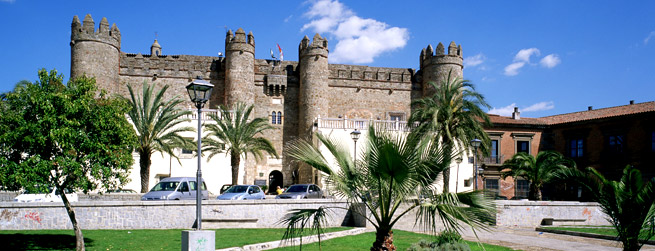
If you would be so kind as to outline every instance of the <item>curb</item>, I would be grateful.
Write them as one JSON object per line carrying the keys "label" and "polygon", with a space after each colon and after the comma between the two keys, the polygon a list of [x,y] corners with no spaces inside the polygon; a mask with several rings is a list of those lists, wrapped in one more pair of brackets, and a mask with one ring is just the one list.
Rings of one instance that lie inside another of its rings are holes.
{"label": "curb", "polygon": [[[234,247],[222,249],[218,249],[215,251],[246,251],[265,250],[296,245],[300,243],[300,238],[294,238],[286,241],[278,240],[269,242],[246,245],[242,247]],[[335,238],[346,236],[359,234],[367,232],[372,231],[372,230],[364,228],[355,228],[353,229],[336,232],[325,233],[321,235],[321,241],[323,241]],[[318,235],[313,235],[309,236],[302,237],[302,243],[305,244],[311,243],[318,242]]]}
{"label": "curb", "polygon": [[[564,234],[568,235],[584,237],[602,239],[614,241],[619,241],[617,237],[615,236],[604,235],[600,234],[588,233],[579,232],[563,230],[549,229],[540,227],[536,227],[535,231],[545,232],[557,234]],[[655,245],[655,240],[648,240],[646,241],[641,241],[639,242],[647,244],[651,245]]]}

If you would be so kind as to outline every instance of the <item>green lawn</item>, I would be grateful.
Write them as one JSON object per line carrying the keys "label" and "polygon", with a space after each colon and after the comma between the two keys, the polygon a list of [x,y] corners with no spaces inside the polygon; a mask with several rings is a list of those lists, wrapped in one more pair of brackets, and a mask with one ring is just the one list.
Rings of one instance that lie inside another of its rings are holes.
{"label": "green lawn", "polygon": [[[570,227],[562,226],[560,227],[545,227],[543,228],[550,229],[561,230],[568,231],[586,233],[589,233],[605,235],[610,236],[617,236],[617,233],[615,229],[611,226],[605,226],[583,227]],[[655,237],[654,237],[649,240],[654,240],[655,238]]]}
{"label": "green lawn", "polygon": [[[322,242],[322,250],[369,250],[375,239],[375,232],[369,232],[362,234],[332,239]],[[433,236],[398,230],[394,230],[393,242],[398,251],[404,251],[414,243],[418,242],[420,239],[433,240]],[[504,247],[486,244],[483,245],[486,251],[499,251],[512,250],[512,249]],[[319,250],[317,242],[309,244],[303,245],[303,250]],[[471,242],[465,241],[470,245],[472,251],[483,250],[476,242]],[[288,247],[273,249],[280,251],[299,250],[299,247]]]}
{"label": "green lawn", "polygon": [[[165,230],[83,230],[87,250],[181,250],[181,229],[167,229]],[[8,231],[0,231],[0,243],[4,243],[1,250],[75,250],[75,238],[72,230],[36,230]],[[225,248],[272,241],[281,239],[285,229],[216,229],[216,249]],[[347,230],[351,227],[325,229],[328,232]]]}

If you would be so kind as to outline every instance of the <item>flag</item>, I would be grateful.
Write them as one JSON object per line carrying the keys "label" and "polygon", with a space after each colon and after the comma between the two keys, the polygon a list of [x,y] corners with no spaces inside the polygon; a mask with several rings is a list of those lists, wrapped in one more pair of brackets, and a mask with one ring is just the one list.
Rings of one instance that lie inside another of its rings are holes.
{"label": "flag", "polygon": [[275,59],[274,53],[272,49],[270,49],[270,52],[271,58]]}
{"label": "flag", "polygon": [[283,61],[283,51],[281,47],[280,47],[278,43],[277,46],[279,50],[279,55],[280,61]]}

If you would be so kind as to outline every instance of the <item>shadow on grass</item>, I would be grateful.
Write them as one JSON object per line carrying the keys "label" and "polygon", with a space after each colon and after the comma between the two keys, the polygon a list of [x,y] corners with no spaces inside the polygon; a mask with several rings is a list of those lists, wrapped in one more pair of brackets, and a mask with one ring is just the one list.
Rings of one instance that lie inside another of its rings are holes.
{"label": "shadow on grass", "polygon": [[[1,250],[73,250],[76,248],[75,241],[75,236],[63,234],[0,234]],[[92,247],[93,240],[84,237],[85,247]]]}

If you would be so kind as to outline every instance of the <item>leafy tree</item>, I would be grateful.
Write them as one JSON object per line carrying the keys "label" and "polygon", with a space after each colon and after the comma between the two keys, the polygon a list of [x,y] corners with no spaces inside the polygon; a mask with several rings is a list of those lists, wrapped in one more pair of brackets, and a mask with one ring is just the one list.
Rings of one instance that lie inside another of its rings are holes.
{"label": "leafy tree", "polygon": [[154,84],[143,83],[143,88],[142,92],[138,94],[134,92],[132,85],[127,85],[130,96],[130,100],[124,97],[120,97],[128,102],[131,108],[127,114],[134,125],[138,139],[136,150],[139,154],[139,158],[141,185],[141,193],[146,193],[149,189],[149,181],[151,161],[152,154],[156,152],[166,153],[175,158],[179,161],[178,155],[174,154],[173,150],[180,147],[187,147],[193,150],[193,144],[192,140],[182,137],[179,133],[191,131],[195,131],[194,127],[184,127],[180,125],[191,120],[185,117],[192,113],[188,110],[182,110],[177,106],[183,102],[179,97],[179,95],[172,98],[165,97],[165,92],[170,86],[166,85],[155,94]]}
{"label": "leafy tree", "polygon": [[[43,69],[38,72],[39,80],[34,83],[21,83],[13,91],[6,94],[0,104],[0,185],[6,189],[15,190],[22,188],[43,192],[52,186],[59,191],[69,190],[86,192],[98,189],[102,190],[113,189],[127,182],[127,176],[133,161],[132,150],[136,139],[131,126],[124,115],[129,108],[127,104],[118,99],[108,98],[102,93],[97,97],[94,78],[82,77],[69,81],[67,85],[62,84],[63,77],[53,70],[49,73]],[[65,193],[61,193],[62,200],[75,232],[77,250],[84,250],[84,240],[76,219],[74,210]]]}
{"label": "leafy tree", "polygon": [[557,179],[562,172],[570,167],[575,167],[575,162],[559,153],[554,151],[542,151],[538,153],[536,158],[528,153],[517,153],[510,159],[503,163],[502,168],[507,170],[503,171],[502,176],[504,178],[511,176],[515,178],[520,177],[530,182],[528,199],[533,200],[542,200],[542,194],[541,190],[544,184],[549,183]]}
{"label": "leafy tree", "polygon": [[[470,82],[459,77],[452,77],[449,72],[448,77],[439,84],[430,82],[436,91],[432,96],[417,100],[412,102],[413,111],[409,119],[409,124],[419,123],[414,130],[421,133],[433,134],[435,138],[443,144],[443,149],[447,151],[444,155],[444,163],[450,165],[454,149],[472,149],[470,142],[475,138],[482,140],[481,150],[487,153],[489,139],[481,122],[491,125],[488,115],[481,108],[491,108],[486,102],[483,95],[475,91],[474,85]],[[449,192],[450,168],[444,168],[443,173],[443,189],[445,193]]]}
{"label": "leafy tree", "polygon": [[231,160],[230,160],[232,175],[232,186],[237,184],[239,168],[242,156],[247,159],[247,154],[252,154],[258,160],[263,158],[263,151],[278,158],[275,148],[270,141],[260,136],[266,130],[273,129],[264,118],[256,118],[249,120],[251,114],[254,108],[254,105],[247,106],[241,103],[235,105],[235,111],[230,111],[226,106],[219,106],[220,116],[213,114],[208,115],[216,124],[205,124],[204,126],[208,132],[208,136],[202,138],[203,150],[210,153],[208,157],[210,159],[218,153],[223,153],[230,154]]}
{"label": "leafy tree", "polygon": [[596,170],[590,167],[583,171],[576,169],[568,169],[561,176],[566,178],[570,178],[578,182],[586,191],[590,193],[599,204],[602,211],[609,217],[609,221],[614,227],[618,234],[618,239],[623,243],[623,250],[630,251],[639,250],[643,244],[639,240],[647,240],[654,236],[655,232],[655,177],[645,182],[639,170],[629,165],[623,171],[623,177],[618,181],[608,180],[600,173]]}
{"label": "leafy tree", "polygon": [[[417,208],[416,219],[427,229],[434,232],[437,227],[437,218],[441,219],[447,229],[460,231],[464,224],[477,228],[485,229],[495,216],[493,202],[486,199],[480,191],[457,193],[438,193],[432,185],[441,171],[449,166],[445,161],[445,149],[428,137],[420,137],[415,134],[408,136],[392,135],[369,128],[367,145],[360,159],[353,161],[350,151],[343,145],[320,134],[316,134],[317,138],[330,154],[324,156],[318,147],[307,141],[300,141],[289,146],[290,156],[325,173],[326,183],[335,196],[346,199],[351,203],[361,203],[371,214],[354,211],[367,219],[376,229],[376,238],[370,250],[394,250],[393,246],[392,227],[412,210]],[[288,224],[285,238],[296,237],[307,224],[314,228],[317,222],[324,222],[316,219],[324,218],[330,208],[321,207],[317,209],[306,209],[289,212],[282,221]],[[418,191],[423,191],[419,196]]]}

